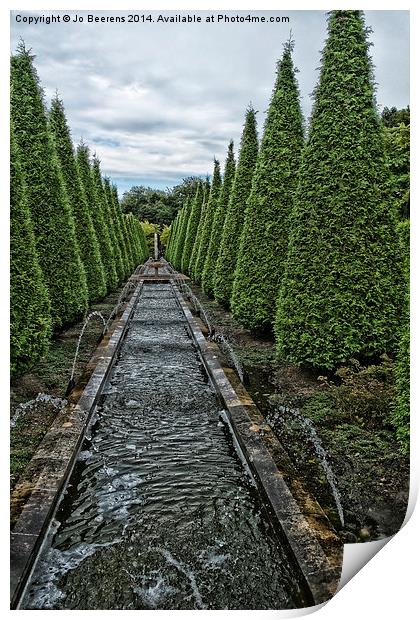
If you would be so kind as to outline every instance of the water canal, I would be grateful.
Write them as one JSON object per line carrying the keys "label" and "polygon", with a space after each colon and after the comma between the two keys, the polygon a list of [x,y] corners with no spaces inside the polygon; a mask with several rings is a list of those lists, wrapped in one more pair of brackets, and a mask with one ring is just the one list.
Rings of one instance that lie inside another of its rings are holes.
{"label": "water canal", "polygon": [[254,484],[235,451],[230,434],[221,418],[221,405],[201,362],[187,328],[187,323],[170,284],[150,283],[144,285],[117,359],[80,452],[66,491],[42,549],[21,605],[24,609],[283,609],[303,606],[307,604],[294,572],[278,538],[271,527]]}

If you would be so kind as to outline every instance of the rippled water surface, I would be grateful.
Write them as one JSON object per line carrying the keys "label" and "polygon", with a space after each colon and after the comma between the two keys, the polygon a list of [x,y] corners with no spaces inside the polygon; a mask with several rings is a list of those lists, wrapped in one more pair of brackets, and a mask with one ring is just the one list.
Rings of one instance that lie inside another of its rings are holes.
{"label": "rippled water surface", "polygon": [[186,321],[168,284],[146,284],[143,289],[118,359],[82,448],[73,474],[24,600],[23,608],[33,609],[279,609],[305,605],[296,581],[277,539],[272,533],[255,491],[234,450],[230,436],[220,417],[220,404],[204,371],[187,330]]}

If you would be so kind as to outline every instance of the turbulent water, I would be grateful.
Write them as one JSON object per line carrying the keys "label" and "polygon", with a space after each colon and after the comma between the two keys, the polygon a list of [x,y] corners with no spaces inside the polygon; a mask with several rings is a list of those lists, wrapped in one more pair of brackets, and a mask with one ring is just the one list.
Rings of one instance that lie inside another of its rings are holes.
{"label": "turbulent water", "polygon": [[305,605],[297,583],[277,539],[271,530],[254,488],[234,450],[230,436],[220,417],[220,404],[209,382],[189,336],[185,319],[170,286],[165,284],[145,284],[118,359],[100,402],[95,420],[83,445],[66,494],[60,506],[21,606],[27,609],[279,609]]}

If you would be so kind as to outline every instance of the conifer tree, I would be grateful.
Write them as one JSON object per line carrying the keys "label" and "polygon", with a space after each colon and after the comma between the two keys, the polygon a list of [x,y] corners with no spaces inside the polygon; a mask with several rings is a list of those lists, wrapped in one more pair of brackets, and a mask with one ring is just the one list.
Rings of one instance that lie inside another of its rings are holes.
{"label": "conifer tree", "polygon": [[185,239],[181,262],[181,271],[187,275],[189,271],[189,264],[200,217],[203,198],[203,191],[204,193],[203,183],[199,182],[197,185],[196,193],[192,203],[191,210],[187,226]]}
{"label": "conifer tree", "polygon": [[125,277],[127,278],[131,272],[130,263],[127,245],[126,240],[124,233],[124,229],[123,225],[122,214],[116,185],[113,184],[111,187],[113,203],[113,209],[114,217],[117,222],[117,229],[118,237],[120,245],[124,268]]}
{"label": "conifer tree", "polygon": [[246,204],[249,196],[258,153],[258,142],[256,120],[256,114],[251,106],[246,112],[245,123],[241,141],[240,152],[230,199],[223,229],[219,252],[214,275],[214,296],[221,303],[228,305],[231,297],[240,237],[243,226]]}
{"label": "conifer tree", "polygon": [[362,11],[340,11],[330,12],[327,39],[323,54],[320,78],[316,91],[308,142],[304,150],[291,226],[291,232],[286,271],[279,299],[276,326],[277,345],[280,356],[296,363],[308,363],[317,367],[330,369],[349,358],[358,356],[371,357],[393,349],[400,308],[398,291],[400,278],[396,229],[396,214],[389,198],[389,178],[380,121],[375,104],[371,62],[368,53],[367,33]]}
{"label": "conifer tree", "polygon": [[220,245],[227,208],[228,206],[234,178],[235,174],[235,162],[233,148],[233,140],[228,145],[228,153],[226,159],[222,186],[211,226],[210,238],[208,248],[201,280],[203,290],[210,296],[213,292],[213,284],[214,276]]}
{"label": "conifer tree", "polygon": [[10,303],[10,325],[11,371],[13,375],[21,374],[42,357],[47,350],[51,333],[51,326],[50,303],[42,272],[38,262],[34,233],[26,199],[26,193],[19,164],[12,129],[11,142],[10,173],[10,196],[11,200],[10,221],[10,276],[11,282]]}
{"label": "conifer tree", "polygon": [[206,214],[207,203],[209,198],[211,186],[210,183],[209,178],[207,177],[203,187],[203,199],[201,207],[200,217],[194,242],[189,264],[189,269],[188,273],[194,281],[195,279],[195,267],[197,262],[197,258],[199,249],[201,236]]}
{"label": "conifer tree", "polygon": [[134,249],[132,236],[129,224],[129,218],[128,214],[122,213],[122,220],[123,230],[126,241],[127,250],[129,259],[130,267],[130,272],[133,271],[136,264],[136,261]]}
{"label": "conifer tree", "polygon": [[85,193],[79,176],[69,128],[65,114],[63,102],[56,96],[52,101],[49,117],[49,126],[54,145],[75,223],[76,235],[81,257],[86,274],[87,284],[90,301],[95,301],[104,297],[106,293],[106,285],[104,271],[101,258],[99,245],[86,199]]}
{"label": "conifer tree", "polygon": [[214,214],[217,208],[222,181],[220,171],[220,164],[218,160],[215,160],[212,182],[209,198],[203,214],[203,223],[200,234],[199,243],[196,262],[194,268],[194,281],[200,284],[209,245],[212,226]]}
{"label": "conifer tree", "polygon": [[105,270],[109,290],[114,290],[119,282],[116,265],[114,246],[111,236],[112,223],[110,220],[106,198],[101,176],[100,163],[97,157],[94,156],[90,170],[93,186],[93,205],[98,217],[98,221],[103,227],[101,241],[101,255]]}
{"label": "conifer tree", "polygon": [[174,256],[174,265],[177,270],[181,272],[181,263],[184,244],[189,217],[192,203],[191,197],[188,197],[182,209],[180,226],[178,235],[177,235],[175,255]]}
{"label": "conifer tree", "polygon": [[392,421],[396,429],[396,434],[401,446],[401,450],[404,454],[408,454],[409,450],[410,426],[410,332],[409,305],[410,271],[410,224],[409,220],[404,220],[398,224],[397,232],[400,243],[400,249],[403,272],[403,284],[402,288],[403,306],[402,318],[399,333],[396,358],[395,363],[395,381],[397,395],[392,414]]}
{"label": "conifer tree", "polygon": [[88,295],[85,272],[82,264],[76,239],[74,222],[48,129],[46,110],[44,106],[43,95],[33,63],[33,58],[22,42],[18,47],[18,53],[11,58],[11,115],[14,128],[14,134],[26,190],[26,196],[34,231],[38,257],[50,298],[52,325],[56,329],[79,318],[87,308],[87,299]]}
{"label": "conifer tree", "polygon": [[118,224],[119,224],[114,207],[114,202],[109,179],[105,176],[103,179],[103,185],[106,204],[107,215],[107,219],[109,223],[109,230],[111,242],[113,247],[113,251],[118,281],[120,283],[124,281],[125,277],[125,271],[121,248],[121,241],[118,232]]}
{"label": "conifer tree", "polygon": [[276,302],[283,274],[288,242],[290,212],[291,212],[302,148],[304,143],[303,121],[299,101],[299,92],[292,59],[293,44],[289,42],[285,46],[282,58],[278,65],[277,77],[266,119],[262,141],[257,161],[245,215],[232,291],[231,306],[233,314],[245,327],[252,329],[270,328],[274,321]]}

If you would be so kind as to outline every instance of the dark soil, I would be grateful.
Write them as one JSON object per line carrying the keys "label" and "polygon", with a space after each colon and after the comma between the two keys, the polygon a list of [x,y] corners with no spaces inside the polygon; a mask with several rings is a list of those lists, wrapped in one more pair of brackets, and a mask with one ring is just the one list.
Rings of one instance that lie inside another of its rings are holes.
{"label": "dark soil", "polygon": [[[50,346],[48,353],[26,374],[11,381],[11,419],[20,409],[20,405],[36,399],[39,394],[46,394],[59,399],[64,399],[71,373],[77,343],[84,321],[80,321],[56,335]],[[10,457],[10,483],[12,490],[18,482],[24,482],[24,472],[31,458],[60,410],[59,403],[54,402],[44,402],[42,399],[28,405],[11,430],[10,437],[11,452]],[[80,346],[75,378],[79,378],[95,349],[102,332],[103,323],[95,317],[89,323],[86,329]],[[91,307],[90,311],[95,310],[101,312],[106,321],[115,305],[122,289],[118,289]]]}
{"label": "dark soil", "polygon": [[[274,341],[270,335],[255,335],[239,326],[230,313],[205,295],[197,286],[190,286],[205,309],[214,328],[228,338],[235,353],[242,363],[249,381],[248,390],[287,451],[295,467],[297,475],[318,501],[341,535],[343,542],[360,542],[382,538],[396,533],[404,520],[408,500],[409,484],[409,458],[401,455],[389,417],[394,395],[392,361],[387,358],[366,369],[356,364],[342,369],[334,376],[321,376],[313,369],[304,369],[276,360]],[[344,513],[345,527],[341,526],[331,488],[313,445],[298,416],[294,414],[295,409],[310,422],[324,450],[334,475]],[[221,352],[220,357],[225,364],[233,366]]]}

